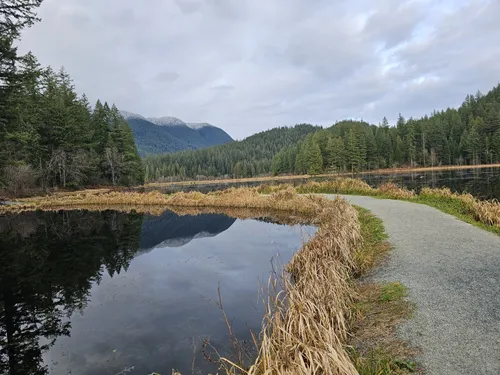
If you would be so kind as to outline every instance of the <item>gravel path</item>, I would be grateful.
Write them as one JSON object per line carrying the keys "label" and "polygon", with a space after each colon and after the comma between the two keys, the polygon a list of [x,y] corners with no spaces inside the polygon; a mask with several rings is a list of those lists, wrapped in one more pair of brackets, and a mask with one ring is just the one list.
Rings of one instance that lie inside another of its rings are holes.
{"label": "gravel path", "polygon": [[430,375],[487,375],[500,375],[500,237],[472,226],[431,207],[402,201],[386,200],[357,196],[344,196],[352,203],[370,210],[383,221],[391,243],[395,247],[386,263],[374,272],[375,281],[400,281],[410,289],[410,299],[417,307],[414,317],[404,324],[400,330],[401,337],[422,350],[421,357],[417,359]]}

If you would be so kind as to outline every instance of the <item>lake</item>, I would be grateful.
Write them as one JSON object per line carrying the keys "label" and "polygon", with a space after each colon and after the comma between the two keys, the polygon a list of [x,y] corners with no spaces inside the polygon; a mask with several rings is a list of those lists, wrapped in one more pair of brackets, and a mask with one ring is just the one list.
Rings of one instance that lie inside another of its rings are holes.
{"label": "lake", "polygon": [[[348,176],[354,178],[361,179],[365,181],[373,187],[376,187],[385,182],[394,182],[409,189],[414,190],[418,192],[422,187],[434,187],[438,188],[445,187],[449,188],[455,192],[462,193],[466,192],[471,194],[480,199],[500,199],[500,168],[496,167],[476,169],[466,168],[458,170],[429,171],[425,172],[404,172],[377,174],[359,173]],[[167,193],[173,193],[181,191],[196,191],[207,192],[221,190],[231,187],[248,187],[259,186],[263,184],[273,185],[283,183],[291,184],[295,186],[306,183],[309,181],[323,181],[337,177],[333,175],[325,177],[298,178],[268,181],[255,181],[214,183],[206,184],[201,183],[197,184],[188,183],[184,184],[177,184],[165,186],[142,188],[138,190],[145,191],[158,190]]]}
{"label": "lake", "polygon": [[10,214],[0,217],[0,250],[2,262],[0,268],[0,374],[18,375],[35,374],[61,375],[130,374],[170,373],[173,368],[190,375],[194,357],[196,370],[206,373],[217,369],[201,357],[201,344],[206,337],[221,354],[230,354],[230,343],[228,331],[217,303],[219,282],[224,307],[238,339],[250,343],[250,330],[259,333],[263,314],[259,282],[266,283],[276,263],[286,263],[316,229],[308,226],[285,226],[257,220],[242,220],[219,214],[207,214],[179,216],[169,211],[159,216],[115,212],[60,211]]}

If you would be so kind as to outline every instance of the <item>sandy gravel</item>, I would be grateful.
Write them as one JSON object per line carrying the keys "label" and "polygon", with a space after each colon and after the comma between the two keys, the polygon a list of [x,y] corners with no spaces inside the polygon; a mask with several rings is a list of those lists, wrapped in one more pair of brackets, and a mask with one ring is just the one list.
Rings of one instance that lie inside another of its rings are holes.
{"label": "sandy gravel", "polygon": [[400,336],[423,350],[419,361],[430,375],[473,375],[477,374],[500,375],[500,236],[484,231],[428,206],[401,201],[376,199],[371,197],[345,196],[352,203],[370,210],[383,221],[394,249],[385,264],[375,271],[374,277],[376,281],[400,281],[410,289],[410,301],[416,303],[417,309],[413,317],[400,328]]}

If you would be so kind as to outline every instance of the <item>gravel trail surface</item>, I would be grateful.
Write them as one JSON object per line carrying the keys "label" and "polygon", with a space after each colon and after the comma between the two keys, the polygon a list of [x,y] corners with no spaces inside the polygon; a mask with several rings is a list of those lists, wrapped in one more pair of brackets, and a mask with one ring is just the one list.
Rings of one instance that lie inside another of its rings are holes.
{"label": "gravel trail surface", "polygon": [[[353,204],[368,209],[383,221],[391,243],[394,248],[387,260],[373,275],[374,281],[400,281],[409,288],[411,301],[416,304],[416,311],[413,317],[401,326],[399,334],[422,351],[418,360],[429,375],[500,375],[500,237],[470,225],[429,206],[400,201],[358,196],[342,196]],[[326,195],[331,199],[337,195]]]}

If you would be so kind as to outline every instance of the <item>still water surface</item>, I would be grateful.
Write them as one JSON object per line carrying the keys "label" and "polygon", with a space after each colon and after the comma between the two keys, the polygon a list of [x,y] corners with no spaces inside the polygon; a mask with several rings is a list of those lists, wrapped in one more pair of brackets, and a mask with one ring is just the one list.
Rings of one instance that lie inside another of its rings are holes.
{"label": "still water surface", "polygon": [[266,282],[273,268],[272,261],[279,254],[279,261],[287,263],[300,245],[314,233],[314,228],[301,226],[292,227],[253,220],[240,220],[217,214],[204,214],[196,216],[179,216],[169,211],[159,217],[113,212],[62,211],[58,212],[34,212],[0,217],[0,251],[2,258],[0,271],[0,374],[19,375],[31,374],[72,375],[111,374],[171,374],[172,367],[190,375],[193,356],[193,339],[197,346],[195,367],[199,370],[214,372],[214,368],[201,358],[200,343],[206,337],[222,354],[229,350],[230,344],[226,326],[216,302],[218,298],[217,287],[219,281],[225,310],[233,322],[233,330],[240,340],[250,340],[249,330],[260,331],[263,308],[258,295],[259,280]]}

